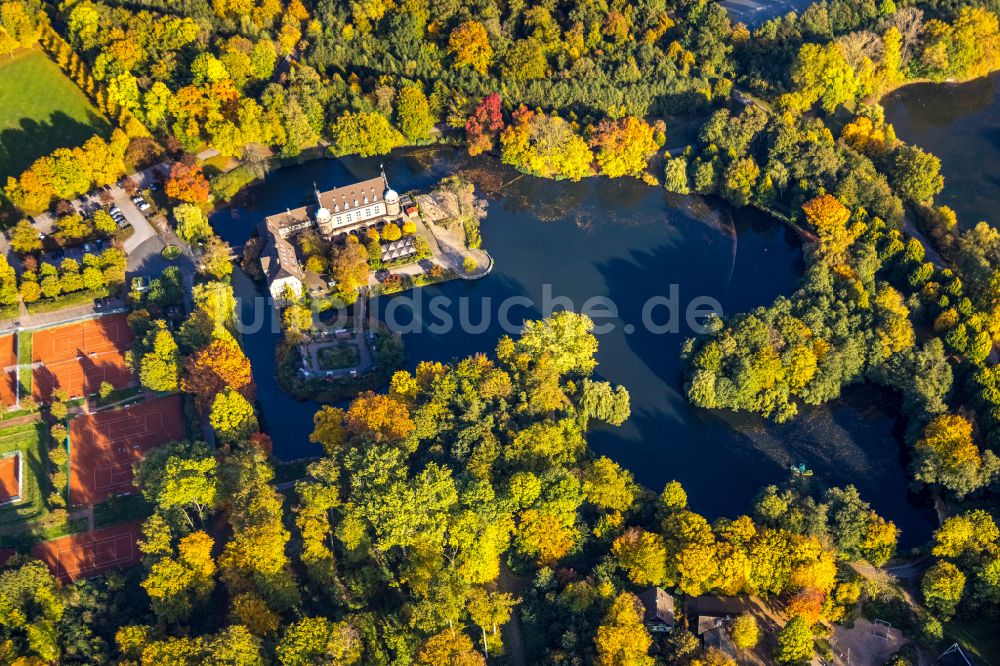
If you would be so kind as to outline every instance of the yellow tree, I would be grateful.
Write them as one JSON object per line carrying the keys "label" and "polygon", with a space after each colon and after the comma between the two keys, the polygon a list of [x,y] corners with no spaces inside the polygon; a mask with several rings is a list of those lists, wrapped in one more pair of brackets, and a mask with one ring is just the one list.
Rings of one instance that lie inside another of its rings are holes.
{"label": "yellow tree", "polygon": [[733,621],[731,631],[732,639],[737,649],[742,651],[754,648],[760,640],[761,632],[756,620],[752,615],[744,613],[738,616]]}
{"label": "yellow tree", "polygon": [[493,50],[485,26],[477,21],[466,21],[453,30],[449,39],[449,51],[454,57],[453,67],[457,69],[468,66],[480,74],[485,75],[493,60]]}
{"label": "yellow tree", "polygon": [[548,178],[577,180],[591,173],[592,153],[583,138],[577,134],[572,125],[560,117],[536,113],[522,106],[511,115],[513,122],[501,133],[502,161],[528,173]]}
{"label": "yellow tree", "polygon": [[597,663],[601,666],[650,666],[655,662],[648,654],[652,639],[641,621],[641,603],[634,595],[624,592],[617,596],[603,622],[598,629],[595,641],[597,652]]}
{"label": "yellow tree", "polygon": [[805,214],[807,222],[816,230],[820,240],[821,249],[825,255],[837,258],[842,256],[864,229],[859,225],[848,226],[850,218],[850,212],[841,202],[831,195],[827,194],[816,197],[802,205]]}
{"label": "yellow tree", "polygon": [[625,570],[630,581],[638,585],[662,584],[666,579],[667,550],[663,539],[660,535],[637,528],[631,528],[614,541],[611,551],[616,563]]}
{"label": "yellow tree", "polygon": [[981,454],[972,437],[972,424],[963,416],[951,414],[944,414],[937,417],[926,426],[923,437],[914,445],[914,475],[916,479],[925,483],[938,483],[962,497],[990,482],[1000,470],[1000,462],[991,450]]}
{"label": "yellow tree", "polygon": [[468,636],[463,633],[452,629],[434,635],[427,639],[418,653],[416,663],[421,666],[485,666],[486,662],[482,655],[473,648],[472,642]]}
{"label": "yellow tree", "polygon": [[516,540],[519,549],[524,555],[535,557],[540,566],[547,566],[553,564],[567,554],[575,543],[575,532],[567,527],[559,517],[547,512],[543,512],[533,509],[528,509],[522,513],[520,523],[517,531]]}
{"label": "yellow tree", "polygon": [[668,557],[668,576],[674,578],[678,586],[688,594],[695,595],[700,594],[708,585],[710,580],[714,578],[718,571],[717,544],[715,537],[706,519],[700,515],[687,510],[683,510],[668,516],[664,521],[664,533],[666,538]]}
{"label": "yellow tree", "polygon": [[344,419],[346,426],[355,434],[367,436],[379,442],[392,442],[404,439],[414,431],[415,426],[409,415],[407,407],[389,396],[368,391],[358,396],[352,403]]}
{"label": "yellow tree", "polygon": [[617,120],[605,119],[595,129],[589,144],[596,150],[596,159],[603,173],[609,177],[614,178],[626,175],[640,176],[645,169],[650,158],[656,153],[658,146],[655,140],[653,127],[639,118],[630,116]]}
{"label": "yellow tree", "polygon": [[329,406],[324,406],[314,414],[314,429],[310,436],[310,442],[321,445],[330,457],[336,456],[346,439],[347,431],[344,423],[345,413],[342,409]]}

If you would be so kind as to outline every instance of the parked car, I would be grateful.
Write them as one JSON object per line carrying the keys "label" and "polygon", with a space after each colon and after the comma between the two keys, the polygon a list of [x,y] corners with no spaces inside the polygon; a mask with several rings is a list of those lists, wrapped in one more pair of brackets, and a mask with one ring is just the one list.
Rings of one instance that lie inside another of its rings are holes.
{"label": "parked car", "polygon": [[141,195],[136,195],[132,197],[133,203],[138,207],[140,211],[144,212],[152,207],[150,205]]}
{"label": "parked car", "polygon": [[93,246],[89,243],[85,243],[83,246],[83,250],[85,253],[89,253],[93,251]]}
{"label": "parked car", "polygon": [[116,214],[122,215],[121,209],[116,205],[118,204],[112,204],[110,208],[109,209],[109,213],[113,216]]}
{"label": "parked car", "polygon": [[98,298],[94,299],[93,304],[95,310],[100,310],[104,306],[104,302],[102,298]]}

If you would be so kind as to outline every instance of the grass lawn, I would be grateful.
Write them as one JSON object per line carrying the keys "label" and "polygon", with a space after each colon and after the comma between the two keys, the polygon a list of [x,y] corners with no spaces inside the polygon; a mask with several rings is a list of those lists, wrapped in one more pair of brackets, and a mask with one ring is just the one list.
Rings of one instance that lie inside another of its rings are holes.
{"label": "grass lawn", "polygon": [[90,102],[86,96],[39,48],[17,53],[12,57],[0,54],[0,184],[5,183],[9,175],[17,176],[38,158],[57,148],[79,146],[96,133],[106,137],[110,134],[111,125]]}
{"label": "grass lawn", "polygon": [[945,625],[946,638],[944,643],[948,645],[957,640],[967,656],[978,658],[979,663],[990,664],[1000,663],[1000,638],[997,634],[997,624],[986,617],[964,618],[957,619]]}
{"label": "grass lawn", "polygon": [[32,372],[30,368],[32,362],[33,350],[33,331],[29,330],[22,330],[17,333],[18,353],[18,363],[22,368],[19,374],[19,379],[21,395],[28,396],[32,396]]}
{"label": "grass lawn", "polygon": [[74,520],[63,522],[50,526],[8,535],[0,536],[0,547],[17,549],[26,553],[31,547],[38,543],[55,539],[62,537],[87,531],[88,527],[88,522],[86,518],[79,518]]}
{"label": "grass lawn", "polygon": [[48,462],[44,422],[14,426],[0,430],[0,454],[18,450],[24,458],[23,463],[23,478],[21,482],[21,499],[15,503],[0,506],[0,527],[7,527],[20,522],[38,520],[44,517],[48,512],[46,497],[49,483],[47,470]]}
{"label": "grass lawn", "polygon": [[317,352],[317,356],[320,367],[324,370],[332,370],[356,367],[360,362],[360,353],[356,344],[342,341],[335,346],[326,347],[321,349]]}

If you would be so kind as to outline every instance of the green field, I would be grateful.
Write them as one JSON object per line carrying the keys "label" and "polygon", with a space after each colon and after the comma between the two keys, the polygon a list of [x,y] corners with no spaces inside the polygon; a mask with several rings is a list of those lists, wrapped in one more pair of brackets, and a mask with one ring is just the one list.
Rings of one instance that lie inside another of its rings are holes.
{"label": "green field", "polygon": [[107,136],[110,131],[110,124],[91,103],[86,96],[39,48],[9,56],[0,55],[0,187],[4,184],[8,176],[21,174],[37,158],[57,148],[79,146],[95,133]]}

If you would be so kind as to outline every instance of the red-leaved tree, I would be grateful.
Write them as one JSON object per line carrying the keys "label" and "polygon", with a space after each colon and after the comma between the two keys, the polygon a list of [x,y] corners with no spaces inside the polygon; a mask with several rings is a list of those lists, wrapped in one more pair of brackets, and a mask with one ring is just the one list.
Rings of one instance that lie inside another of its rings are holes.
{"label": "red-leaved tree", "polygon": [[465,125],[469,154],[474,156],[493,149],[495,137],[504,126],[502,117],[500,96],[495,92],[484,98],[467,121]]}

